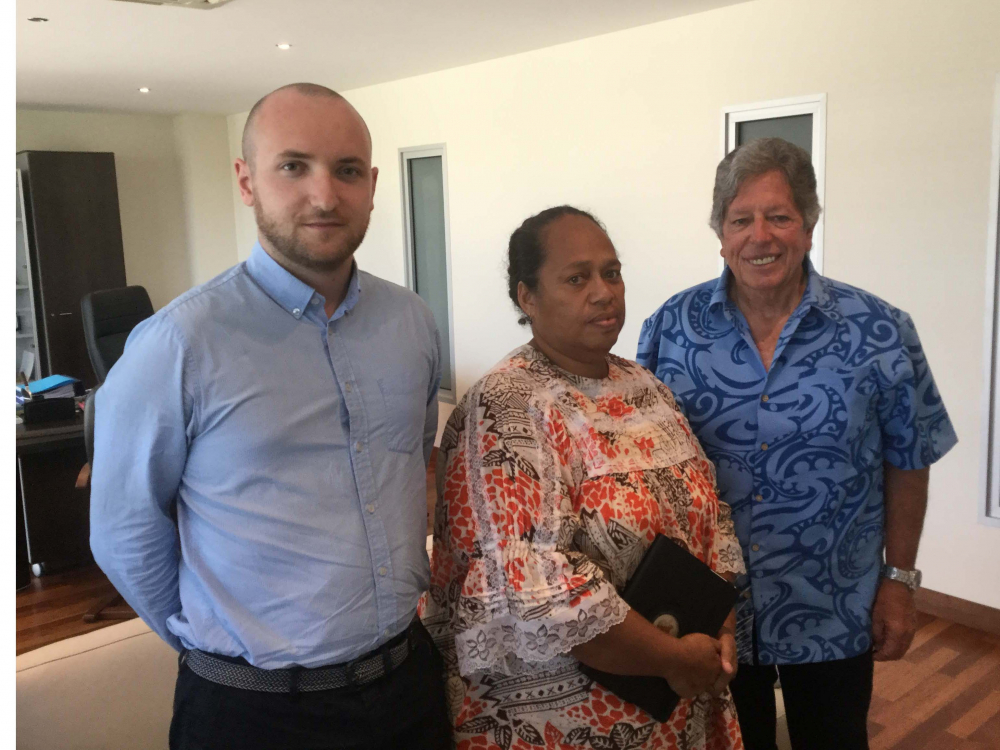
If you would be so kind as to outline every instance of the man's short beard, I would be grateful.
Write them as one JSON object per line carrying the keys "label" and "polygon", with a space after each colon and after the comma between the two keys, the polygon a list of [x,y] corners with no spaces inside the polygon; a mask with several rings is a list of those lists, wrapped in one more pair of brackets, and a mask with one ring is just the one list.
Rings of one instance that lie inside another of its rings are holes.
{"label": "man's short beard", "polygon": [[365,237],[368,225],[362,227],[360,233],[345,236],[343,245],[337,251],[333,257],[318,258],[311,254],[308,248],[296,240],[293,233],[283,234],[280,225],[266,214],[259,202],[255,202],[253,208],[259,232],[270,244],[274,250],[297,266],[320,272],[332,271],[338,268],[347,260],[351,258]]}

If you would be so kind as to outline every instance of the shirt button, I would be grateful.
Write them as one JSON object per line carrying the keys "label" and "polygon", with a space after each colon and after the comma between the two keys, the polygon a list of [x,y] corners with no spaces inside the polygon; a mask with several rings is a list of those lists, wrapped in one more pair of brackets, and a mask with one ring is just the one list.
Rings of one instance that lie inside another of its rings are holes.
{"label": "shirt button", "polygon": [[760,550],[759,544],[753,544],[751,548],[753,550],[752,551],[756,552]]}
{"label": "shirt button", "polygon": [[310,303],[312,305],[318,305],[320,302],[319,298],[313,298]]}
{"label": "shirt button", "polygon": [[291,313],[296,317],[300,317],[301,313],[302,312],[300,308],[294,308]]}
{"label": "shirt button", "polygon": [[384,576],[387,575],[387,568],[383,566],[379,567],[377,572],[380,576]]}
{"label": "shirt button", "polygon": [[370,503],[365,506],[366,511],[371,514],[375,512],[375,505],[371,503]]}
{"label": "shirt button", "polygon": [[355,449],[358,453],[362,450],[362,444],[360,441],[355,444]]}
{"label": "shirt button", "polygon": [[761,444],[761,450],[765,451],[768,450],[768,445],[766,442]]}
{"label": "shirt button", "polygon": [[769,399],[769,396],[765,394],[761,398],[762,401],[766,403]]}
{"label": "shirt button", "polygon": [[391,632],[392,631],[388,628],[385,628],[383,632],[385,636],[389,636]]}
{"label": "shirt button", "polygon": [[763,500],[763,496],[761,494],[757,494],[754,499],[759,502]]}
{"label": "shirt button", "polygon": [[352,390],[352,386],[349,382],[345,384],[345,391],[349,394]]}

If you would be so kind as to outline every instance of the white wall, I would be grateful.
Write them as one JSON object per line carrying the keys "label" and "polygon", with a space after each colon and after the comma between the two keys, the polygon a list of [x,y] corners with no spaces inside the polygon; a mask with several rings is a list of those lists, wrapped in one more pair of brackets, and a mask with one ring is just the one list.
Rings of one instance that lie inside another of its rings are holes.
{"label": "white wall", "polygon": [[257,240],[257,231],[252,209],[244,205],[241,198],[236,176],[234,163],[237,158],[242,158],[242,133],[248,114],[247,112],[229,116],[226,121],[229,135],[229,163],[231,183],[231,190],[234,212],[237,252],[240,261],[248,258],[253,246]]}
{"label": "white wall", "polygon": [[211,279],[237,262],[234,232],[234,215],[230,192],[228,149],[229,145],[227,123],[225,117],[196,114],[183,114],[173,119],[175,140],[181,171],[184,193],[187,239],[193,285]]}
{"label": "white wall", "polygon": [[[641,321],[671,294],[718,274],[718,242],[707,227],[714,167],[721,156],[721,108],[726,105],[817,93],[827,93],[826,274],[877,293],[913,315],[961,442],[932,472],[930,507],[919,561],[928,588],[1000,608],[1000,529],[979,525],[980,401],[983,379],[984,279],[993,80],[1000,67],[1000,4],[991,0],[855,2],[851,0],[760,0],[750,3],[480,64],[347,92],[372,129],[380,180],[371,227],[357,258],[364,269],[401,283],[404,277],[398,148],[444,142],[448,148],[457,385],[460,393],[505,353],[526,340],[505,294],[504,255],[509,234],[525,217],[549,205],[569,202],[592,210],[606,223],[624,262],[629,317],[615,352],[633,358]],[[252,214],[246,210],[236,216],[242,237],[254,236]],[[231,141],[241,128],[245,115],[229,118]]]}
{"label": "white wall", "polygon": [[156,309],[196,284],[201,283],[236,262],[229,178],[226,166],[227,134],[225,118],[195,115],[178,117],[119,113],[98,113],[17,109],[16,150],[109,151],[115,156],[127,283],[145,286]]}

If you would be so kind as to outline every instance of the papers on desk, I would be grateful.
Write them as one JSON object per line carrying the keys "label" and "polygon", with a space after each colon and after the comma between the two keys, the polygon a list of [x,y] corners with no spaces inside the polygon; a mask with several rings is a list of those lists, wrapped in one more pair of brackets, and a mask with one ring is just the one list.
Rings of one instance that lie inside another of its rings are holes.
{"label": "papers on desk", "polygon": [[80,381],[72,377],[60,375],[54,375],[32,382],[26,386],[17,386],[17,400],[18,404],[35,397],[41,396],[47,399],[55,398],[74,397],[77,385]]}
{"label": "papers on desk", "polygon": [[31,377],[35,368],[35,353],[32,351],[27,349],[22,352],[22,356],[20,368],[20,373],[22,373],[26,379]]}

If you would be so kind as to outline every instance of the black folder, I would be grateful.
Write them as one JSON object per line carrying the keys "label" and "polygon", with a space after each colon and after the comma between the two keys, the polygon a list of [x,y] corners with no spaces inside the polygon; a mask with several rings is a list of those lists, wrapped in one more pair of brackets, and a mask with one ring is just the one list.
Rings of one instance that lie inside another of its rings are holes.
{"label": "black folder", "polygon": [[[620,595],[630,607],[654,624],[660,618],[674,618],[677,628],[676,637],[694,633],[702,633],[715,637],[738,599],[737,589],[680,545],[666,536],[658,534]],[[619,697],[641,708],[659,722],[666,722],[680,699],[664,678],[620,675],[603,672],[580,664],[583,672]]]}

